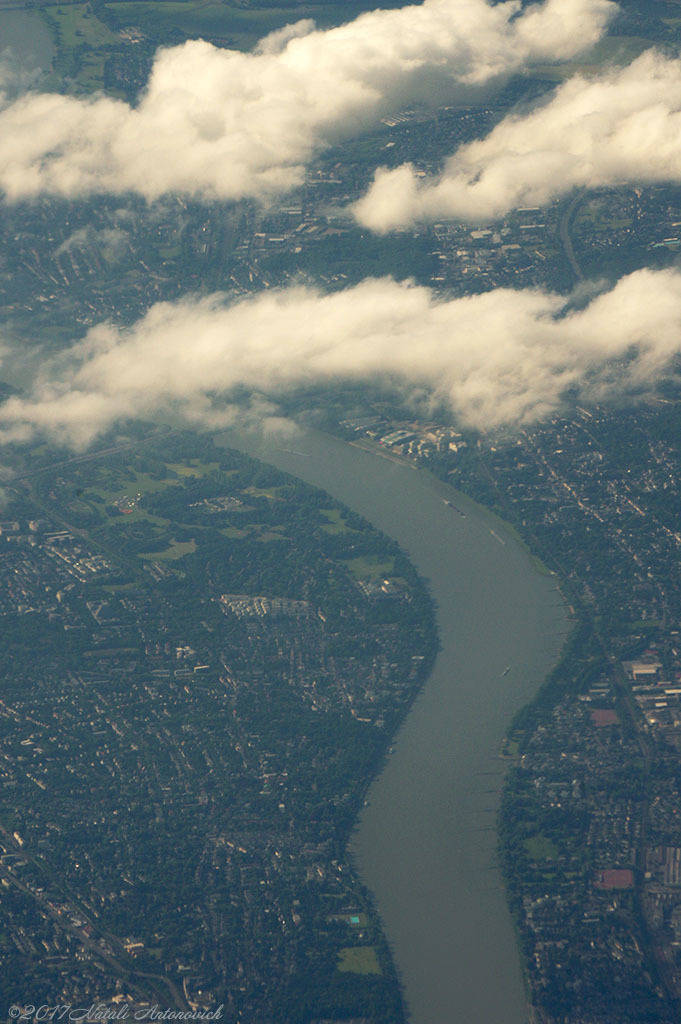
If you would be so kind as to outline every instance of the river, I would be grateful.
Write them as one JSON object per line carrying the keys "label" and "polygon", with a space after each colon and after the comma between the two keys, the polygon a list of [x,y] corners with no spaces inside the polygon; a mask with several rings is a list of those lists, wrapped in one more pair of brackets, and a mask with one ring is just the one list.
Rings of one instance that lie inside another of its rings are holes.
{"label": "river", "polygon": [[25,10],[3,9],[0,5],[0,55],[4,60],[9,57],[10,63],[14,60],[18,68],[23,71],[49,70],[54,53],[54,48],[50,34],[45,24],[37,13]]}
{"label": "river", "polygon": [[[398,541],[429,585],[436,603],[441,649],[430,677],[403,724],[386,767],[372,787],[350,847],[364,881],[372,891],[400,971],[413,1024],[527,1024],[528,1016],[515,938],[497,864],[495,820],[504,768],[497,752],[514,711],[530,700],[557,658],[570,624],[554,578],[539,574],[527,552],[497,518],[426,473],[317,432],[306,431],[292,442],[226,432],[222,440],[328,491]],[[449,497],[465,517],[444,503]]]}

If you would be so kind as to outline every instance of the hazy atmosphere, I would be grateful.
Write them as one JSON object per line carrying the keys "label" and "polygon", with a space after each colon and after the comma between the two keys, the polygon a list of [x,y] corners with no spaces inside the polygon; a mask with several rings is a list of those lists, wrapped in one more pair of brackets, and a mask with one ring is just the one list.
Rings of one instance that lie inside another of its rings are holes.
{"label": "hazy atmosphere", "polygon": [[427,0],[373,9],[370,0],[0,0],[0,972],[0,1021],[195,1020],[239,1024],[675,1024],[681,1017],[681,16],[678,0]]}

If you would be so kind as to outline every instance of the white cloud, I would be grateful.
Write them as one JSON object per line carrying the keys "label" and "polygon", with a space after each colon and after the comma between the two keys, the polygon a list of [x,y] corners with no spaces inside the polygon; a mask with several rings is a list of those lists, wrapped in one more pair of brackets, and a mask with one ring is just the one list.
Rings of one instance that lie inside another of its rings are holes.
{"label": "white cloud", "polygon": [[519,0],[495,4],[479,0],[426,0],[422,5],[365,13],[349,24],[319,32],[307,21],[270,35],[250,54],[215,48],[202,40],[159,51],[146,89],[136,107],[108,97],[88,99],[30,92],[0,110],[0,187],[11,200],[45,191],[73,197],[85,193],[135,191],[151,199],[173,190],[222,198],[267,197],[300,184],[307,160],[326,143],[356,133],[386,110],[411,100],[434,98],[438,87],[451,97],[459,88],[480,86],[529,63],[568,58],[599,40],[616,6],[608,0],[549,0],[522,10]]}
{"label": "white cloud", "polygon": [[516,206],[544,204],[576,187],[593,187],[681,180],[681,61],[650,50],[627,67],[590,78],[576,75],[559,88],[551,100],[525,116],[509,116],[486,137],[461,147],[447,162],[442,174],[435,179],[418,177],[411,165],[376,172],[374,184],[353,210],[360,223],[380,232],[446,217],[468,220],[497,218]]}
{"label": "white cloud", "polygon": [[565,297],[536,290],[495,290],[485,294],[445,300],[426,287],[377,278],[329,295],[304,286],[268,292],[230,304],[221,296],[159,304],[129,330],[101,324],[65,354],[43,365],[41,378],[27,397],[12,396],[0,408],[0,432],[7,438],[27,438],[37,433],[51,433],[81,446],[119,419],[172,410],[194,423],[218,424],[235,416],[234,408],[225,407],[236,389],[274,400],[287,390],[306,384],[342,380],[379,380],[450,405],[462,422],[484,429],[538,420],[559,408],[567,387],[597,397],[649,388],[668,372],[681,350],[681,272],[642,270],[620,280],[613,289],[593,298],[580,310],[568,307]]}

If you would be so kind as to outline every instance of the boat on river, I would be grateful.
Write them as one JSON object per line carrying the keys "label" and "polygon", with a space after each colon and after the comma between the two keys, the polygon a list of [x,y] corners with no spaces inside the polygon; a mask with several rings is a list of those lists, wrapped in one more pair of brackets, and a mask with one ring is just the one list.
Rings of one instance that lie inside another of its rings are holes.
{"label": "boat on river", "polygon": [[462,518],[466,518],[466,514],[453,503],[450,500],[442,498],[443,502],[450,508],[457,512]]}

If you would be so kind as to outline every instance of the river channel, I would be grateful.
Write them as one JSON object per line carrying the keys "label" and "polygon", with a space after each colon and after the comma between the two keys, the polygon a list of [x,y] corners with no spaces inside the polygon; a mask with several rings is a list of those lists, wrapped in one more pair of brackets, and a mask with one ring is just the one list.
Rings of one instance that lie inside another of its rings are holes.
{"label": "river channel", "polygon": [[10,68],[14,62],[17,70],[31,72],[40,69],[48,70],[54,54],[54,47],[47,27],[37,13],[25,10],[4,8],[0,5],[0,57],[10,63]]}
{"label": "river channel", "polygon": [[404,722],[384,771],[374,782],[350,846],[363,879],[373,893],[401,975],[413,1024],[527,1024],[528,1016],[517,948],[497,862],[495,820],[504,768],[498,754],[502,738],[515,711],[530,700],[557,659],[569,627],[566,609],[553,577],[539,574],[529,555],[497,518],[426,473],[318,432],[307,431],[291,442],[227,432],[220,439],[331,493],[399,542],[429,586],[436,605],[441,647],[434,669]]}

